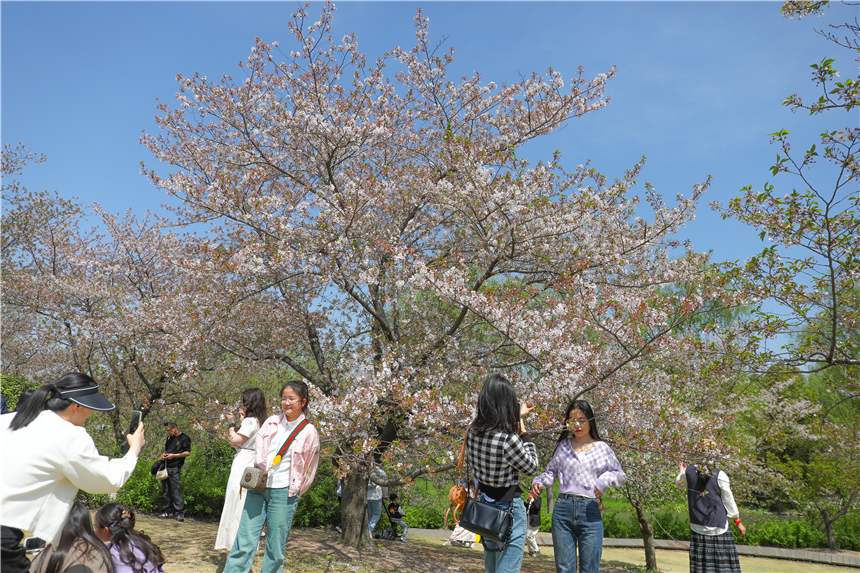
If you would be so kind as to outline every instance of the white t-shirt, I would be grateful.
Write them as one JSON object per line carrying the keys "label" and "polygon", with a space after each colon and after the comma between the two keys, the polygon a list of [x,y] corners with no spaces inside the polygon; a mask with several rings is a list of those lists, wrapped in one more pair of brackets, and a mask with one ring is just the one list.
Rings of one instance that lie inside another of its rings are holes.
{"label": "white t-shirt", "polygon": [[237,431],[237,433],[247,438],[245,442],[237,447],[240,449],[249,450],[254,450],[257,434],[260,427],[260,423],[256,417],[245,417]]}
{"label": "white t-shirt", "polygon": [[[282,416],[279,421],[277,432],[273,438],[267,456],[267,467],[270,467],[277,453],[292,432],[305,418],[303,413],[295,420],[288,423],[286,416]],[[284,454],[279,464],[273,467],[269,472],[268,476],[267,487],[272,488],[285,488],[290,486],[290,473],[291,459],[289,448]]]}

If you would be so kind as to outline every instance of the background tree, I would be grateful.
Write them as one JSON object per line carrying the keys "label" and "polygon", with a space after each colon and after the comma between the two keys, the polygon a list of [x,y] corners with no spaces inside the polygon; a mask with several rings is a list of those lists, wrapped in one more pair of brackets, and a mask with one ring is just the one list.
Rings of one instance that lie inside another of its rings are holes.
{"label": "background tree", "polygon": [[[786,192],[767,182],[760,191],[748,186],[724,208],[716,204],[725,218],[732,217],[759,229],[761,238],[774,243],[742,266],[733,266],[729,273],[753,300],[776,302],[779,310],[769,311],[760,303],[746,327],[750,335],[764,341],[778,337],[786,341],[779,350],[763,352],[761,360],[748,363],[763,376],[753,378],[759,388],[757,414],[751,422],[757,441],[755,447],[788,501],[797,508],[814,510],[820,514],[831,549],[837,549],[833,523],[852,509],[860,493],[857,478],[857,421],[855,405],[860,389],[856,370],[860,362],[857,292],[860,273],[860,234],[857,149],[860,144],[860,130],[856,123],[856,109],[860,92],[860,78],[841,81],[833,59],[828,58],[811,66],[818,99],[805,99],[794,93],[782,103],[793,111],[807,110],[810,115],[848,113],[848,127],[822,132],[819,143],[799,154],[792,150],[788,129],[771,134],[780,149],[771,174],[791,174],[801,185]],[[857,20],[818,32],[856,57],[860,46]],[[786,2],[781,9],[785,17],[803,17],[825,11],[828,2]]]}

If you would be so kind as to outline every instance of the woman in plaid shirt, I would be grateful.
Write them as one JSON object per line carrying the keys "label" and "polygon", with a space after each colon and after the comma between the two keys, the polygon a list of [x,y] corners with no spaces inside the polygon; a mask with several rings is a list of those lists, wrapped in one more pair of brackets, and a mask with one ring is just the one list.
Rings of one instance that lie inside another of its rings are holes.
{"label": "woman in plaid shirt", "polygon": [[510,542],[506,545],[482,538],[485,552],[485,569],[487,573],[515,573],[520,571],[523,558],[526,530],[526,514],[519,485],[519,472],[532,475],[538,471],[539,465],[535,446],[525,428],[522,418],[535,409],[526,404],[520,405],[513,386],[508,379],[499,374],[492,374],[482,388],[478,398],[477,413],[468,433],[466,441],[470,464],[479,483],[479,491],[484,500],[502,509],[513,508],[513,519]]}
{"label": "woman in plaid shirt", "polygon": [[552,458],[545,472],[535,478],[531,491],[534,496],[539,496],[542,489],[552,487],[555,480],[559,480],[559,496],[553,510],[551,528],[557,573],[575,573],[578,547],[579,553],[579,573],[598,573],[602,551],[603,530],[601,494],[611,487],[621,487],[627,478],[611,448],[601,439],[591,406],[586,400],[575,400],[568,405],[565,417],[567,427],[561,434]]}

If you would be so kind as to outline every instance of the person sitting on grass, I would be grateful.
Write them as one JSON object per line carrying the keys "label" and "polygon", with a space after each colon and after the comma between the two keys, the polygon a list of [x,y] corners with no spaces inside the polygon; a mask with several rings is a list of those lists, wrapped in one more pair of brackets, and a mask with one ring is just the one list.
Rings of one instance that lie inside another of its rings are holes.
{"label": "person sitting on grass", "polygon": [[387,508],[388,516],[395,535],[396,535],[398,525],[402,528],[402,534],[399,541],[407,542],[406,536],[409,528],[405,521],[403,521],[404,513],[402,508],[397,502],[398,496],[396,493],[392,493],[389,498],[390,502]]}
{"label": "person sitting on grass", "polygon": [[66,572],[113,573],[113,567],[110,553],[105,545],[94,532],[90,514],[86,506],[80,503],[75,503],[71,509],[56,546],[49,544],[32,563],[30,569],[30,573],[57,573]]}
{"label": "person sitting on grass", "polygon": [[101,508],[95,515],[96,525],[96,532],[100,539],[109,545],[109,550],[113,565],[114,573],[163,573],[162,566],[166,561],[159,547],[143,531],[139,532],[134,529],[136,520],[134,510],[120,503],[110,503]]}

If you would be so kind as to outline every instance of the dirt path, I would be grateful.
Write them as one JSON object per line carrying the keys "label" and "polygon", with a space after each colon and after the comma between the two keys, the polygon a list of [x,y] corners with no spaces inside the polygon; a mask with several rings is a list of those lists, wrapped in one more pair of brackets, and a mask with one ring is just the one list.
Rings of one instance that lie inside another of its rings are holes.
{"label": "dirt path", "polygon": [[[339,535],[332,530],[293,530],[286,548],[287,556],[284,571],[288,573],[342,572],[361,573],[406,572],[423,573],[483,573],[483,551],[478,547],[471,549],[454,548],[443,546],[440,539],[411,537],[409,543],[394,541],[377,541],[373,547],[359,551],[341,544]],[[147,533],[162,550],[166,558],[165,573],[222,573],[227,552],[213,549],[218,524],[189,520],[184,523],[138,514],[137,528]],[[522,571],[526,573],[550,573],[556,571],[551,557],[543,556],[538,558],[525,558]],[[623,573],[624,569],[601,567],[603,573]],[[258,571],[263,555],[260,549],[253,570]]]}

